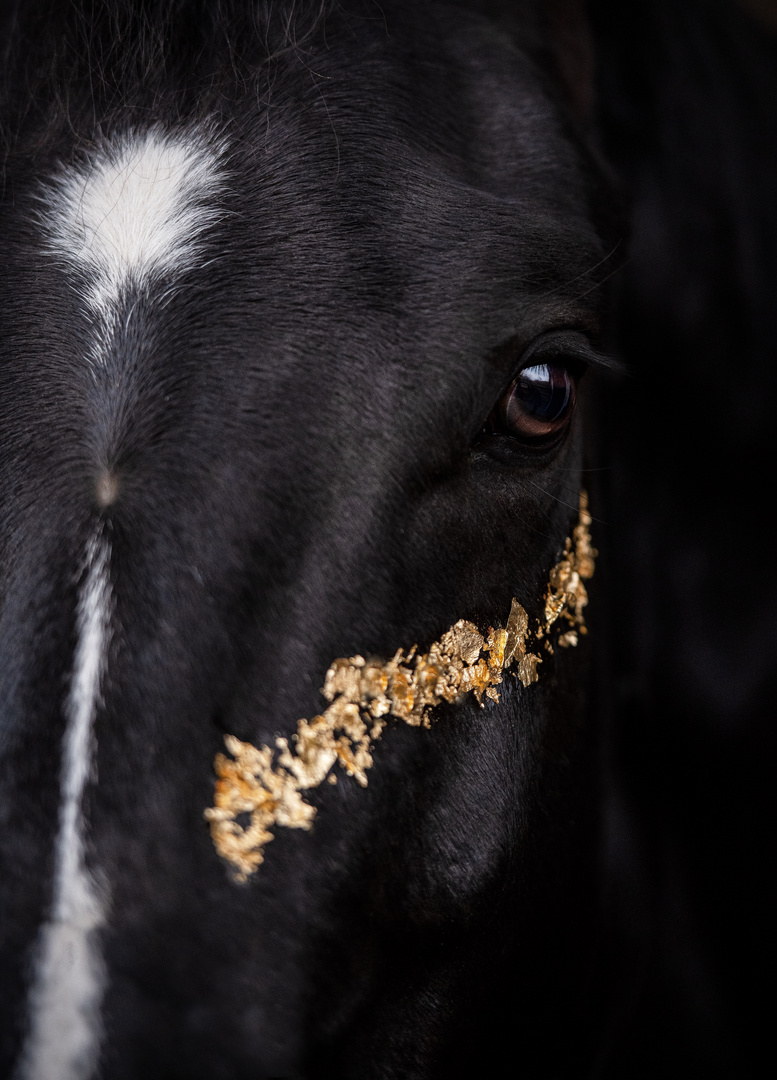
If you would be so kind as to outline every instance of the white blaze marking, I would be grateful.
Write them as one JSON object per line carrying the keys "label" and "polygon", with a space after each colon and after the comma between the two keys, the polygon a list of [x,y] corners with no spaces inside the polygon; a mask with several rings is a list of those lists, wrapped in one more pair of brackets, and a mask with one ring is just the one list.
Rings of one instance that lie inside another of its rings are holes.
{"label": "white blaze marking", "polygon": [[[133,288],[153,299],[152,286],[159,284],[167,292],[175,278],[195,263],[204,231],[223,215],[214,198],[223,190],[222,147],[198,132],[171,133],[155,127],[143,133],[130,132],[107,141],[89,160],[62,171],[42,187],[40,219],[48,251],[63,259],[77,276],[81,295],[97,318],[95,339],[85,350],[85,362],[106,364],[106,346],[118,329],[119,302]],[[38,938],[34,981],[30,994],[30,1027],[16,1075],[19,1080],[88,1080],[97,1065],[102,1034],[100,1012],[106,974],[97,936],[108,915],[101,889],[85,864],[83,798],[95,757],[93,727],[110,631],[111,594],[108,570],[111,547],[100,526],[87,545],[85,578],[79,595],[77,618],[78,639],[66,715],[52,908]],[[98,482],[97,499],[103,509],[111,505],[118,492]]]}
{"label": "white blaze marking", "polygon": [[100,891],[85,863],[82,802],[86,784],[93,769],[94,743],[93,726],[109,637],[111,592],[108,572],[110,549],[101,529],[92,536],[86,548],[86,577],[80,590],[77,615],[78,638],[72,680],[66,706],[67,724],[63,746],[60,817],[55,853],[54,893],[50,919],[41,929],[38,946],[35,980],[30,996],[31,1021],[18,1075],[25,1080],[87,1080],[96,1064],[101,1033],[99,1011],[104,982],[103,964],[95,936],[107,915]]}
{"label": "white blaze marking", "polygon": [[144,133],[131,133],[116,137],[87,162],[63,171],[44,191],[42,221],[48,235],[49,249],[62,256],[81,271],[87,282],[86,300],[99,312],[108,311],[129,285],[143,287],[162,275],[179,274],[192,264],[202,233],[223,214],[211,201],[223,188],[219,159],[222,149],[197,133],[168,133],[153,127]]}

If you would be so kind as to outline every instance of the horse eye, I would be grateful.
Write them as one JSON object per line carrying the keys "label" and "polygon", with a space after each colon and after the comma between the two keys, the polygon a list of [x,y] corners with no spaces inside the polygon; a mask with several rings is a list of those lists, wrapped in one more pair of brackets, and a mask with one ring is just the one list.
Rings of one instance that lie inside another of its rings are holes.
{"label": "horse eye", "polygon": [[503,395],[489,420],[489,429],[493,432],[510,436],[523,441],[544,441],[562,431],[569,422],[575,404],[576,388],[575,378],[566,367],[559,363],[539,363],[524,368]]}

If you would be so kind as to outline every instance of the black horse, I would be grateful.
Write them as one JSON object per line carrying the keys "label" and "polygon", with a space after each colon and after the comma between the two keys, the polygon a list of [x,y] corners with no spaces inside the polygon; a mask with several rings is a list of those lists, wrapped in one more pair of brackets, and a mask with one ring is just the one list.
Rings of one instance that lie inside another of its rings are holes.
{"label": "black horse", "polygon": [[[638,984],[645,930],[638,873],[601,898],[602,864],[623,875],[622,825],[654,809],[639,771],[599,731],[629,715],[635,694],[628,628],[637,625],[625,546],[640,530],[629,517],[624,447],[644,445],[644,429],[620,430],[630,391],[609,389],[608,342],[624,349],[638,376],[644,278],[628,269],[615,321],[607,294],[624,255],[629,186],[639,208],[641,168],[618,108],[643,101],[619,66],[624,55],[643,55],[607,3],[594,4],[590,28],[575,0],[449,3],[204,0],[32,0],[5,5],[0,125],[3,153],[0,343],[0,853],[0,999],[4,1002],[0,1068],[15,1080],[256,1077],[447,1077],[495,1071],[507,1060],[528,1077],[632,1074],[642,1035],[629,1004],[643,999],[650,1019],[665,1006]],[[594,543],[608,551],[607,591],[597,594]],[[632,835],[629,850],[650,878],[651,862]],[[627,184],[616,187],[605,149]]]}
{"label": "black horse", "polygon": [[554,74],[552,40],[539,10],[527,3],[502,23],[463,6],[203,4],[22,5],[13,23],[4,94],[2,413],[3,987],[6,1067],[32,1078],[450,1074],[502,1053],[518,1008],[528,1047],[536,1017],[562,1014],[586,915],[587,859],[584,586],[593,566],[585,507],[579,522],[587,369],[601,368],[602,281],[613,269],[600,172],[575,120],[576,98]]}

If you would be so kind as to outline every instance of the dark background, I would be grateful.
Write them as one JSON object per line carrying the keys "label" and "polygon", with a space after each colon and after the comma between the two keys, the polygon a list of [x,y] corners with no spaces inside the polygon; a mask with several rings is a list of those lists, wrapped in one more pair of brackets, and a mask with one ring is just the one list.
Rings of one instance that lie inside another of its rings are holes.
{"label": "dark background", "polygon": [[598,125],[603,151],[618,173],[631,232],[625,266],[615,279],[617,329],[612,344],[629,371],[602,399],[597,485],[602,518],[596,534],[609,591],[606,614],[610,656],[600,669],[600,708],[610,722],[603,750],[606,863],[603,925],[602,1026],[594,1077],[768,1076],[774,1066],[773,926],[776,908],[774,883],[776,638],[777,580],[773,571],[774,418],[777,393],[777,5],[765,2],[604,2],[591,2]]}

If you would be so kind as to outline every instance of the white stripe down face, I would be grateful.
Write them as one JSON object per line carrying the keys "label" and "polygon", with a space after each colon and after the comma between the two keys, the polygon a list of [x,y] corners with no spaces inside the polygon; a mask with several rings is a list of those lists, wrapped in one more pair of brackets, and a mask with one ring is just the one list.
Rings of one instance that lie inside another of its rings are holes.
{"label": "white stripe down face", "polygon": [[23,1051],[21,1075],[26,1080],[82,1080],[91,1074],[98,1053],[101,1030],[99,1008],[105,980],[96,934],[105,921],[106,899],[85,864],[82,800],[91,773],[94,748],[93,726],[108,643],[111,603],[108,542],[101,530],[93,534],[87,546],[85,574],[79,597],[77,616],[77,643],[69,696],[66,702],[66,727],[63,745],[60,785],[59,829],[56,843],[53,897],[50,919],[42,928],[37,947],[35,980],[30,997],[30,1031]]}
{"label": "white stripe down face", "polygon": [[[203,235],[223,214],[217,198],[225,189],[221,147],[201,132],[169,133],[155,127],[143,133],[132,132],[116,137],[75,166],[63,169],[42,187],[40,219],[45,250],[59,261],[95,322],[94,340],[87,345],[73,341],[73,364],[106,364],[108,342],[120,351],[118,307],[129,293],[140,289],[153,305],[156,291],[168,298],[181,274],[197,265]],[[88,1080],[97,1070],[102,1036],[101,1005],[107,978],[100,947],[100,930],[107,924],[109,882],[87,868],[85,855],[88,827],[82,805],[87,784],[94,780],[95,720],[106,679],[113,606],[110,539],[102,518],[109,501],[98,498],[83,565],[72,569],[81,579],[76,616],[77,640],[68,696],[64,704],[66,726],[62,750],[59,815],[51,908],[36,945],[33,982],[29,995],[29,1028],[16,1072],[16,1080]]]}

